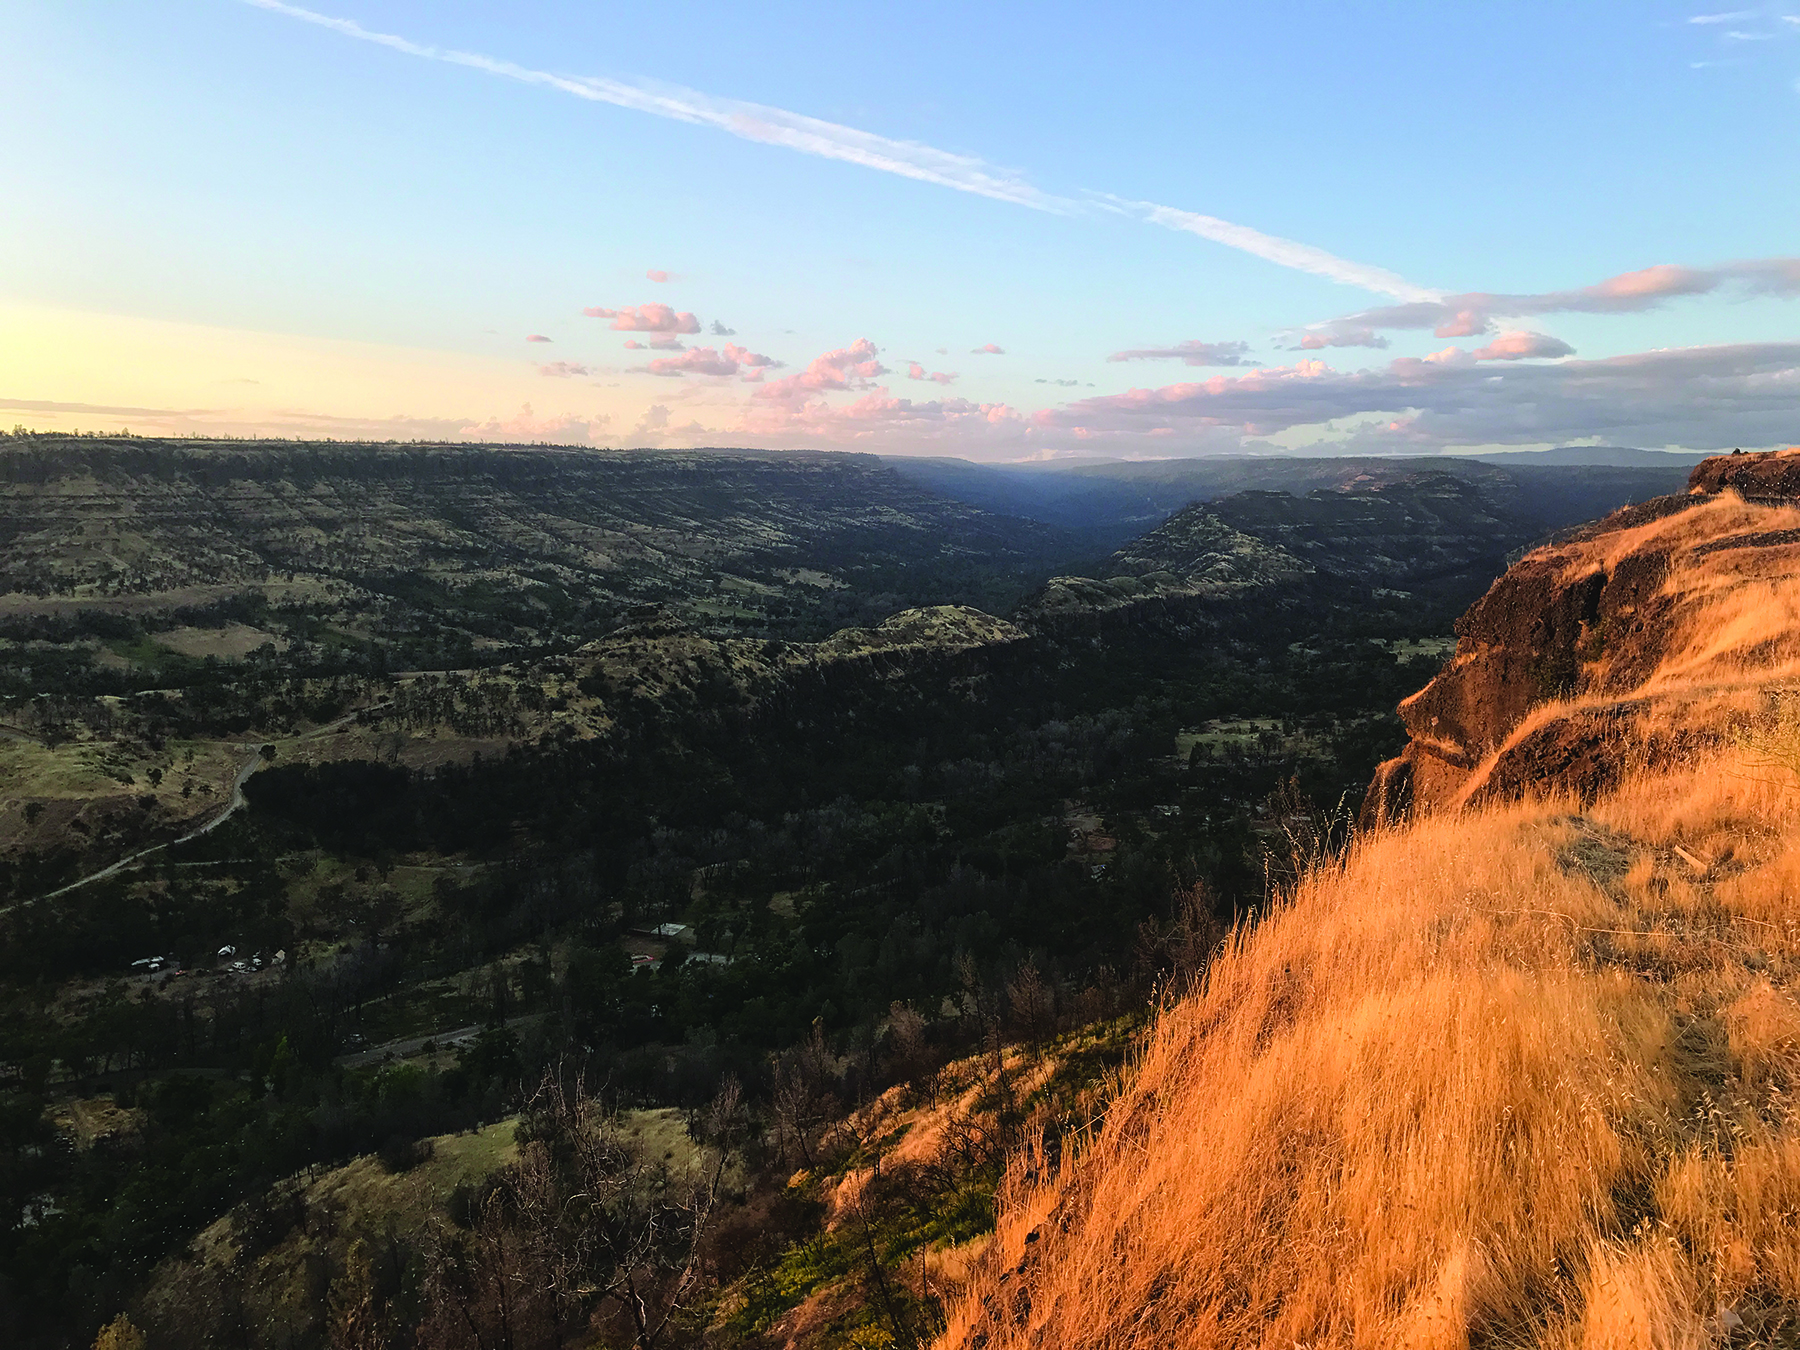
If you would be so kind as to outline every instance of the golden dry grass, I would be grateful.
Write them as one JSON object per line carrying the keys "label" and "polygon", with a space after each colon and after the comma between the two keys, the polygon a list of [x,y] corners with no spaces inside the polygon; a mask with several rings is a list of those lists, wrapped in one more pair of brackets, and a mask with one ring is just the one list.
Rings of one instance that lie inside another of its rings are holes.
{"label": "golden dry grass", "polygon": [[1733,758],[1634,782],[1582,815],[1542,802],[1434,818],[1360,841],[1341,867],[1314,875],[1268,919],[1236,937],[1197,992],[1165,1012],[1099,1135],[1055,1183],[1028,1182],[1025,1159],[1011,1181],[994,1245],[953,1314],[943,1345],[1141,1347],[1672,1347],[1790,1343],[1800,1329],[1800,1134],[1788,1102],[1800,1081],[1800,830],[1800,795]]}
{"label": "golden dry grass", "polygon": [[[1584,624],[1579,692],[1539,702],[1511,725],[1483,728],[1501,733],[1482,751],[1473,772],[1452,774],[1454,787],[1429,792],[1437,805],[1454,809],[1482,799],[1498,766],[1535,737],[1590,714],[1612,724],[1620,762],[1698,733],[1720,739],[1733,721],[1766,712],[1772,690],[1800,684],[1800,506],[1749,502],[1728,491],[1673,515],[1536,552],[1533,560],[1553,567],[1562,585],[1654,560],[1666,569],[1641,605],[1628,606],[1609,623]],[[1443,676],[1452,683],[1489,660],[1489,646],[1464,639]],[[1407,719],[1414,740],[1439,745],[1455,763],[1466,748],[1446,743],[1429,720]],[[1432,701],[1430,688],[1401,703],[1402,714]],[[1478,677],[1469,683],[1468,698],[1488,697],[1492,690]],[[1519,626],[1518,639],[1527,641],[1534,630],[1529,614]]]}

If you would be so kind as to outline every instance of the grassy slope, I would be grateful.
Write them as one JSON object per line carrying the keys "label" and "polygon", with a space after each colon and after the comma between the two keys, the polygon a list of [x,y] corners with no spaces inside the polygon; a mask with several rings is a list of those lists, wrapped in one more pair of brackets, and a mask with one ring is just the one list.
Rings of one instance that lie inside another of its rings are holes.
{"label": "grassy slope", "polygon": [[1224,1346],[1700,1346],[1735,1328],[1734,1345],[1792,1337],[1800,1304],[1800,1146],[1788,1103],[1800,1079],[1800,925],[1790,901],[1800,883],[1800,795],[1738,756],[1635,780],[1584,814],[1543,802],[1437,818],[1365,839],[1339,868],[1319,873],[1216,962],[1204,989],[1166,1013],[1100,1136],[1058,1185],[1013,1181],[992,1253],[953,1316],[945,1345]]}

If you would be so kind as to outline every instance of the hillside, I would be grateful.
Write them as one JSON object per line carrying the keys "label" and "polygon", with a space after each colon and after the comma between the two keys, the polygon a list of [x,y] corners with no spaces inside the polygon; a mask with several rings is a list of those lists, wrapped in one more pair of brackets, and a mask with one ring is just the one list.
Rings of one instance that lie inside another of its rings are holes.
{"label": "hillside", "polygon": [[[1406,706],[1421,810],[1407,823],[1365,832],[1342,858],[1316,866],[1258,925],[1240,929],[1193,990],[1166,1007],[1126,1085],[1073,1163],[1022,1159],[1004,1192],[995,1242],[952,1314],[942,1346],[1417,1346],[1666,1347],[1790,1344],[1800,1316],[1800,1142],[1789,1101],[1800,1084],[1800,959],[1793,899],[1800,860],[1800,720],[1788,696],[1799,593],[1792,507],[1710,492],[1718,461],[1695,472],[1696,494],[1616,517],[1580,540],[1528,556],[1470,613],[1451,667]],[[1788,462],[1730,463],[1738,488],[1780,487]],[[1533,673],[1544,652],[1576,655],[1547,682]],[[1534,739],[1564,751],[1525,760],[1518,747]]]}
{"label": "hillside", "polygon": [[1187,506],[1115,552],[1086,577],[1055,577],[1023,603],[1018,618],[1055,629],[1083,619],[1179,614],[1216,618],[1246,606],[1276,606],[1316,613],[1331,605],[1355,607],[1375,626],[1445,622],[1503,567],[1506,554],[1541,533],[1533,522],[1495,504],[1488,488],[1445,472],[1378,473],[1364,469],[1331,488],[1315,488],[1302,495],[1258,488]]}
{"label": "hillside", "polygon": [[0,614],[66,613],[80,608],[135,612],[194,607],[250,593],[267,605],[307,612],[343,633],[392,640],[424,626],[458,631],[479,642],[528,643],[571,632],[595,635],[635,603],[674,603],[695,623],[811,631],[941,598],[998,604],[1021,579],[1086,549],[1076,537],[1043,524],[998,516],[916,487],[871,456],[796,452],[588,452],[492,447],[30,438],[0,441]]}
{"label": "hillside", "polygon": [[1449,473],[1419,472],[1390,480],[1374,477],[1352,482],[1336,492],[1316,489],[1302,496],[1270,491],[1243,492],[1210,504],[1217,517],[1333,574],[1376,586],[1411,586],[1476,572],[1492,575],[1508,549],[1528,540],[1530,526],[1494,505],[1487,491]]}

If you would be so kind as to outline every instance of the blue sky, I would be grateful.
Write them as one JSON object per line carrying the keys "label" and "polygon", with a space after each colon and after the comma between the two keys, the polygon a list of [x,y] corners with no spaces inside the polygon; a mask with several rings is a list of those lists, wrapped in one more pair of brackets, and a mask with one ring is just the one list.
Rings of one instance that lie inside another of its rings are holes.
{"label": "blue sky", "polygon": [[[678,6],[177,0],[154,4],[11,0],[0,14],[0,155],[12,187],[0,227],[0,416],[42,426],[688,444],[830,445],[999,459],[1297,449],[1430,450],[1590,441],[1709,447],[1799,440],[1800,3],[1724,12],[1665,5]],[[1463,296],[1417,327],[1395,304]]]}

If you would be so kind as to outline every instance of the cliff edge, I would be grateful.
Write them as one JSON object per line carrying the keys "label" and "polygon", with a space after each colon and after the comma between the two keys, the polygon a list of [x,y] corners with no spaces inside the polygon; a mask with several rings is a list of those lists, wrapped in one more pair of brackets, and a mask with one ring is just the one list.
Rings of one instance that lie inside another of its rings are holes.
{"label": "cliff edge", "polygon": [[1429,812],[1538,791],[1560,791],[1584,801],[1613,784],[1622,770],[1670,763],[1697,753],[1766,701],[1768,691],[1800,677],[1800,447],[1777,453],[1717,456],[1694,468],[1688,493],[1626,507],[1563,542],[1537,549],[1508,570],[1457,624],[1458,648],[1436,679],[1399,706],[1411,742],[1400,756],[1380,766],[1365,805],[1364,824],[1389,822],[1412,810]]}

